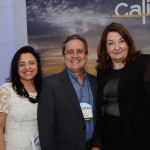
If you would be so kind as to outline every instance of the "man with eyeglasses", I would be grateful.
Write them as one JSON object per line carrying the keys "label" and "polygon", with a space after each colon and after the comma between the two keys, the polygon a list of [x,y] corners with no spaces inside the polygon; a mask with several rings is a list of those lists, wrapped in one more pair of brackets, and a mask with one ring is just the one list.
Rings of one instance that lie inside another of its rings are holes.
{"label": "man with eyeglasses", "polygon": [[97,86],[96,77],[86,72],[84,67],[88,59],[88,46],[86,40],[82,36],[78,35],[70,35],[62,44],[62,53],[66,67],[64,71],[62,72],[45,78],[43,82],[42,93],[41,91],[38,109],[38,120],[39,134],[41,145],[41,150],[100,150],[100,143],[95,143],[94,134],[95,136],[96,112],[96,103],[95,99],[96,99]]}

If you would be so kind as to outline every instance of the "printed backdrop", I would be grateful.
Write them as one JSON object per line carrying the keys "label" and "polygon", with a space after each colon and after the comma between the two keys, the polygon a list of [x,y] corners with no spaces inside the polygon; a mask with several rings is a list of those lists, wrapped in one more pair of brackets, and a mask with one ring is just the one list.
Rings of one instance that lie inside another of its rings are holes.
{"label": "printed backdrop", "polygon": [[89,49],[89,60],[85,68],[92,74],[96,74],[95,68],[96,64],[97,54],[97,46],[99,42],[102,32],[106,25],[112,22],[118,22],[124,24],[128,29],[133,37],[138,49],[142,50],[144,54],[145,53],[150,53],[150,0],[110,0],[48,0],[26,0],[27,10],[27,17],[28,39],[29,45],[33,46],[41,55],[42,60],[43,64],[43,72],[44,76],[45,76],[59,72],[64,68],[64,63],[62,58],[61,43],[65,40],[68,35],[77,33],[78,34],[82,34],[86,39],[88,43]]}

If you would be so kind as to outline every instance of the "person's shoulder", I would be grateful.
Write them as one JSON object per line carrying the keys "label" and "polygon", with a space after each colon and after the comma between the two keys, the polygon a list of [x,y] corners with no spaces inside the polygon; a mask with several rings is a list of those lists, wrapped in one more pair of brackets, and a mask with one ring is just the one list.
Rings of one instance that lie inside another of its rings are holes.
{"label": "person's shoulder", "polygon": [[101,77],[105,76],[106,77],[109,73],[111,70],[112,69],[104,69],[97,71],[97,77],[101,76]]}
{"label": "person's shoulder", "polygon": [[143,65],[141,64],[145,64],[150,61],[150,54],[139,54],[141,55],[137,56],[137,59],[136,57],[135,63],[139,64]]}
{"label": "person's shoulder", "polygon": [[137,60],[145,60],[150,59],[150,54],[140,54],[137,58]]}
{"label": "person's shoulder", "polygon": [[58,73],[44,77],[43,81],[44,80],[55,80],[61,77],[62,77],[64,72],[60,72]]}
{"label": "person's shoulder", "polygon": [[10,82],[6,82],[4,83],[0,86],[2,88],[12,88],[12,83]]}
{"label": "person's shoulder", "polygon": [[5,82],[7,83],[3,83],[0,87],[0,92],[9,93],[15,92],[14,91],[12,85],[12,83],[10,82]]}
{"label": "person's shoulder", "polygon": [[143,71],[141,72],[145,71],[146,68],[148,63],[150,62],[150,55],[148,54],[141,54],[137,56],[135,60],[136,61],[132,61],[134,62],[130,64],[133,65],[134,69],[136,69],[140,71],[140,72]]}
{"label": "person's shoulder", "polygon": [[87,77],[90,83],[95,83],[96,86],[97,84],[97,77],[95,75],[88,73],[87,72]]}
{"label": "person's shoulder", "polygon": [[96,76],[90,73],[87,73],[87,76],[91,78],[96,79]]}

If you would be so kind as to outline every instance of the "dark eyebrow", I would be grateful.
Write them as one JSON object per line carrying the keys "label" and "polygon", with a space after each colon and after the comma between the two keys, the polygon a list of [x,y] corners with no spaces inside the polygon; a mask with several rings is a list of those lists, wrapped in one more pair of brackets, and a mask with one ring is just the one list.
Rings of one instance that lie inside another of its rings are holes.
{"label": "dark eyebrow", "polygon": [[28,61],[31,62],[37,62],[34,60],[30,60],[32,61]]}
{"label": "dark eyebrow", "polygon": [[17,62],[20,64],[24,64],[26,62]]}
{"label": "dark eyebrow", "polygon": [[107,42],[113,42],[113,40],[107,40]]}
{"label": "dark eyebrow", "polygon": [[122,37],[118,40],[122,40],[123,39],[124,41],[124,38]]}

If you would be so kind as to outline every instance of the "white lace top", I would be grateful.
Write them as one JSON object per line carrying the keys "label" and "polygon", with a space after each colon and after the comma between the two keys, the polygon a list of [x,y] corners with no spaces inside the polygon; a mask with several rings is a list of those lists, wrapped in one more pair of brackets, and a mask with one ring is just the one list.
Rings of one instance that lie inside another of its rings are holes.
{"label": "white lace top", "polygon": [[[31,138],[36,137],[38,136],[37,121],[37,103],[33,104],[34,103],[29,102],[27,98],[21,97],[18,95],[16,93],[13,89],[11,85],[11,83],[4,83],[0,88],[0,112],[4,112],[4,113],[8,114],[6,119],[5,128],[5,134],[6,150],[32,150],[31,142]],[[29,93],[31,98],[32,97],[35,98],[36,94],[37,93]]]}

